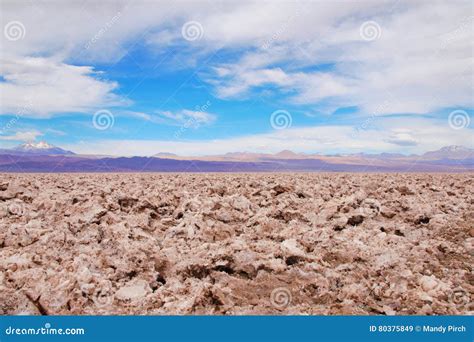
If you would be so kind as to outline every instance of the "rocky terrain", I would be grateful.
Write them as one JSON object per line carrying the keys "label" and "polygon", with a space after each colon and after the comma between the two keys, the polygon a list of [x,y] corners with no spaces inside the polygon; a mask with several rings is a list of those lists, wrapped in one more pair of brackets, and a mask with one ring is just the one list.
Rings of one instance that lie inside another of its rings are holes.
{"label": "rocky terrain", "polygon": [[313,314],[334,315],[393,314],[424,315],[472,314],[474,243],[474,179],[472,174],[304,174],[105,174],[2,174],[0,180],[0,314],[227,314]]}

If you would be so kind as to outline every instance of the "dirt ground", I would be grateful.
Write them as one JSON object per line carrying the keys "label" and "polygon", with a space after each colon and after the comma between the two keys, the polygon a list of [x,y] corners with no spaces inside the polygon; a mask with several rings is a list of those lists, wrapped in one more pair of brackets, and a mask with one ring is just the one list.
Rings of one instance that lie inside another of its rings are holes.
{"label": "dirt ground", "polygon": [[308,314],[325,315],[404,314],[437,315],[473,313],[472,295],[474,291],[474,176],[470,174],[183,174],[1,174],[0,179],[0,314],[227,314]]}

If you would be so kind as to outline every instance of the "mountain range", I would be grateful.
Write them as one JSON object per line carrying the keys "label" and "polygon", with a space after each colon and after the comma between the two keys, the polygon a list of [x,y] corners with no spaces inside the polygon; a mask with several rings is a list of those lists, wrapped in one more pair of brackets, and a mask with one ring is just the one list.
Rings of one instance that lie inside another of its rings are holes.
{"label": "mountain range", "polygon": [[447,146],[435,151],[430,151],[420,155],[406,155],[394,153],[367,154],[363,153],[330,155],[297,153],[287,150],[274,154],[243,152],[234,152],[221,155],[194,157],[181,156],[165,152],[158,153],[151,157],[121,157],[80,155],[42,141],[38,143],[27,143],[11,149],[0,149],[0,172],[289,172],[293,171],[310,172],[464,172],[474,172],[474,149],[461,146]]}
{"label": "mountain range", "polygon": [[60,148],[50,144],[44,141],[40,141],[39,143],[33,143],[35,142],[27,143],[23,144],[16,147],[11,150],[5,149],[0,150],[0,154],[6,154],[10,153],[19,154],[24,154],[47,155],[74,155],[75,153]]}

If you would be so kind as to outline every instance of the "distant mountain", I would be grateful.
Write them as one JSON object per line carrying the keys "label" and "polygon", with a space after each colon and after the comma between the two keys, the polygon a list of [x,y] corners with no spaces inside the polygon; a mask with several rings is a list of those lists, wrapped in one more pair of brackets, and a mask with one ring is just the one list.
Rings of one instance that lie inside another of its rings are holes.
{"label": "distant mountain", "polygon": [[426,160],[426,159],[433,160],[447,159],[456,160],[462,159],[462,160],[466,159],[470,159],[474,158],[474,149],[467,148],[462,146],[453,145],[451,146],[444,147],[436,151],[432,151],[424,153],[421,157]]}
{"label": "distant mountain", "polygon": [[37,143],[26,143],[18,146],[10,150],[6,149],[2,149],[0,152],[3,154],[12,154],[43,155],[75,155],[75,153],[63,149],[50,144],[44,141],[41,141]]}
{"label": "distant mountain", "polygon": [[366,158],[385,159],[392,159],[403,158],[407,158],[407,156],[403,154],[397,153],[392,153],[382,152],[384,153],[376,154],[369,154],[363,153],[344,155],[347,156],[353,156],[351,157],[357,156],[362,158]]}
{"label": "distant mountain", "polygon": [[332,155],[308,154],[296,153],[287,150],[274,154],[262,154],[247,152],[229,153],[217,156],[185,157],[165,152],[159,153],[151,157],[121,157],[77,155],[70,152],[44,142],[25,144],[10,150],[0,150],[0,172],[295,172],[299,171],[310,172],[474,172],[474,150],[460,146],[448,146],[436,151],[431,151],[419,156],[389,153],[373,154],[360,153],[356,154]]}
{"label": "distant mountain", "polygon": [[295,159],[302,158],[302,156],[292,151],[288,150],[284,150],[275,154],[274,157],[282,159]]}
{"label": "distant mountain", "polygon": [[377,154],[362,153],[323,155],[325,154],[312,154],[298,153],[288,150],[284,150],[274,154],[266,153],[240,152],[231,152],[221,155],[193,156],[180,156],[170,153],[158,153],[153,157],[164,158],[170,158],[180,160],[195,160],[218,161],[268,161],[269,159],[288,160],[311,160],[315,159],[322,160],[349,159],[353,161],[358,159],[362,162],[367,159],[388,161],[393,160],[436,160],[447,159],[451,160],[468,159],[474,158],[474,150],[461,146],[447,146],[435,151],[427,152],[421,156],[417,155],[407,155],[399,153],[389,153],[385,152]]}
{"label": "distant mountain", "polygon": [[262,154],[250,152],[230,152],[223,155],[217,155],[204,157],[205,160],[209,160],[230,161],[254,161],[258,160],[263,159],[266,154]]}
{"label": "distant mountain", "polygon": [[171,158],[171,159],[179,157],[179,156],[173,153],[163,152],[159,152],[161,153],[158,153],[154,155],[153,156],[153,157],[162,158]]}

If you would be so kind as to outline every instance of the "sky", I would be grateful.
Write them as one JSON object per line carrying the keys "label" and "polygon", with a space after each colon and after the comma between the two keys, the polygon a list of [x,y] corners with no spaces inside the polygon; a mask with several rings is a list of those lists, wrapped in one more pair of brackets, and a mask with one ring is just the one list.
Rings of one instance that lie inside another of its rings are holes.
{"label": "sky", "polygon": [[0,148],[9,148],[25,142],[44,141],[78,153],[116,155],[152,155],[163,151],[183,155],[208,155],[242,151],[272,153],[287,150],[308,153],[421,153],[450,145],[474,146],[474,3],[470,1],[256,1],[24,1],[0,0],[0,20],[2,31],[0,38]]}

